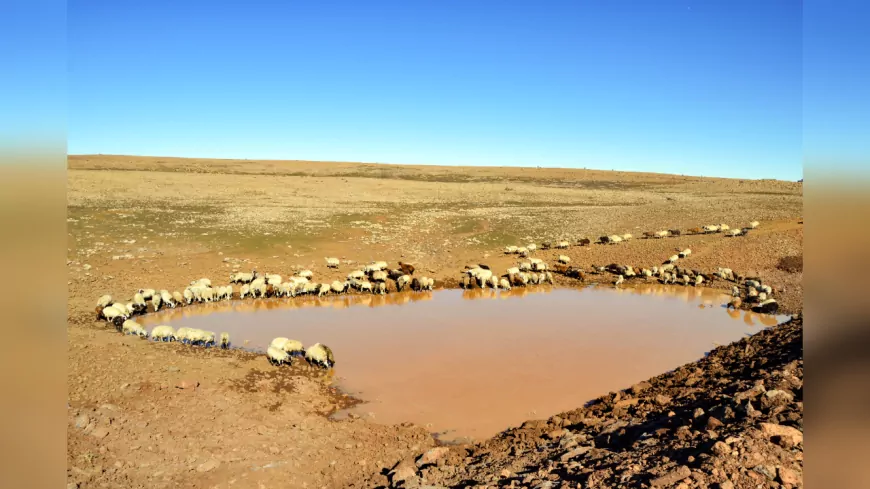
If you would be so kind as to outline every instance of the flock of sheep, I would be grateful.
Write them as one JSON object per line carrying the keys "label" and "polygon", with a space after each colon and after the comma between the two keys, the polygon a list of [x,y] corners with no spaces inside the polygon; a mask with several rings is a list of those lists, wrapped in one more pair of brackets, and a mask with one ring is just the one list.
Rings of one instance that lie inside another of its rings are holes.
{"label": "flock of sheep", "polygon": [[[727,237],[732,237],[744,235],[755,229],[761,224],[757,221],[752,221],[745,227],[732,229],[728,224],[708,225],[698,228],[687,229],[686,234],[701,234],[722,233]],[[537,244],[532,243],[524,246],[507,246],[503,249],[505,254],[518,254],[525,259],[537,250]],[[677,229],[664,230],[644,232],[643,237],[647,239],[657,239],[681,236],[683,231]],[[601,244],[616,244],[633,239],[633,235],[628,233],[620,235],[608,235],[599,237],[596,243]],[[554,243],[547,241],[541,244],[541,250],[556,249],[567,249],[572,245],[569,241],[562,240]],[[577,239],[576,246],[588,246],[593,243],[591,239],[585,237]]]}
{"label": "flock of sheep", "polygon": [[[158,312],[163,306],[173,308],[186,305],[235,299],[235,292],[232,285],[213,287],[210,279],[204,278],[192,281],[182,292],[165,290],[139,289],[128,302],[114,302],[110,294],[99,297],[95,311],[97,319],[111,322],[119,332],[159,341],[177,341],[192,345],[230,347],[229,333],[217,333],[191,328],[179,328],[178,332],[168,325],[155,326],[149,334],[139,323],[132,320],[133,316],[147,313],[149,303],[153,312]],[[409,264],[400,262],[397,269],[389,269],[387,262],[377,261],[350,273],[345,281],[334,281],[330,284],[313,282],[313,271],[303,270],[285,280],[278,274],[258,275],[257,271],[230,274],[229,284],[241,284],[237,298],[294,297],[300,295],[313,294],[319,297],[328,294],[342,294],[353,290],[378,294],[386,294],[388,280],[393,280],[397,292],[409,288],[414,291],[434,290],[435,280],[428,277],[414,277],[415,267]],[[305,358],[311,363],[326,367],[334,365],[333,353],[326,346],[318,344],[305,351]],[[289,357],[285,358],[276,351],[267,350],[267,356],[271,362],[279,364],[286,363]],[[339,264],[338,258],[326,258],[327,268],[337,268]],[[297,350],[290,350],[287,354],[291,355]]]}

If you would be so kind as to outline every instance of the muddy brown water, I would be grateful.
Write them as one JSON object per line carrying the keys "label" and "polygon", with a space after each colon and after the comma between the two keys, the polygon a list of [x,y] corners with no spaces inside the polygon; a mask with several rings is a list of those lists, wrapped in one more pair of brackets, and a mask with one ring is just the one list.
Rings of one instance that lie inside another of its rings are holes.
{"label": "muddy brown water", "polygon": [[437,433],[445,440],[483,439],[529,419],[543,418],[584,405],[587,401],[696,360],[717,345],[726,344],[784,321],[787,316],[768,316],[724,309],[728,296],[706,288],[655,286],[622,289],[589,287],[581,289],[539,287],[500,292],[489,290],[443,290],[434,292],[290,299],[234,301],[168,310],[140,318],[142,325],[166,324],[230,332],[233,346],[262,351],[274,337],[283,336],[300,340],[307,346],[319,341],[330,346],[336,356],[335,379],[339,388],[365,401],[351,411],[383,423],[413,422]]}

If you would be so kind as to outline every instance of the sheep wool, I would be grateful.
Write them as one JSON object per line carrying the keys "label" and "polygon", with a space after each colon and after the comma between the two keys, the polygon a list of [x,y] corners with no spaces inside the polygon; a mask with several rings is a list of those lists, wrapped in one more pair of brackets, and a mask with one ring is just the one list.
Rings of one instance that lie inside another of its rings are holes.
{"label": "sheep wool", "polygon": [[107,307],[112,303],[112,299],[111,295],[104,295],[99,298],[97,302],[97,306],[103,308]]}
{"label": "sheep wool", "polygon": [[269,362],[274,365],[281,365],[287,363],[289,363],[290,359],[289,355],[284,351],[280,349],[273,347],[269,347],[266,352]]}
{"label": "sheep wool", "polygon": [[176,304],[181,304],[185,302],[185,300],[182,294],[177,291],[173,291],[172,294],[173,299]]}
{"label": "sheep wool", "polygon": [[501,278],[499,282],[499,287],[504,290],[511,290],[511,286],[509,281],[505,278]]}
{"label": "sheep wool", "polygon": [[327,263],[327,267],[330,268],[338,268],[340,263],[339,259],[338,258],[330,257],[326,257],[325,259]]}
{"label": "sheep wool", "polygon": [[316,343],[307,349],[305,353],[305,359],[310,363],[326,368],[330,368],[334,366],[335,362],[333,354],[329,347],[320,343]]}
{"label": "sheep wool", "polygon": [[165,325],[160,325],[153,328],[150,335],[153,340],[162,341],[172,341],[176,339],[175,334],[175,330],[171,326]]}
{"label": "sheep wool", "polygon": [[571,261],[570,258],[570,257],[563,255],[559,255],[558,260],[559,262],[563,264],[567,264]]}

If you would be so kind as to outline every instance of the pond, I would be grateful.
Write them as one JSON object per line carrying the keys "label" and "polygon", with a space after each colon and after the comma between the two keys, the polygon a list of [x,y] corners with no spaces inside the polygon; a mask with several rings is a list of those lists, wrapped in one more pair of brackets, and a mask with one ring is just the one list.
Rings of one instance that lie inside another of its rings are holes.
{"label": "pond", "polygon": [[168,310],[141,318],[144,325],[166,324],[229,332],[234,346],[263,351],[273,338],[282,336],[300,340],[307,346],[319,341],[331,347],[336,357],[335,380],[342,390],[367,402],[351,410],[379,422],[394,424],[407,421],[425,426],[445,440],[483,439],[529,419],[543,418],[578,407],[603,394],[624,388],[702,357],[708,351],[784,321],[788,316],[768,316],[724,309],[730,297],[706,288],[652,285],[635,288],[578,288],[528,287],[507,292],[488,290],[439,290],[433,292],[343,296],[322,299],[310,298],[233,301]]}

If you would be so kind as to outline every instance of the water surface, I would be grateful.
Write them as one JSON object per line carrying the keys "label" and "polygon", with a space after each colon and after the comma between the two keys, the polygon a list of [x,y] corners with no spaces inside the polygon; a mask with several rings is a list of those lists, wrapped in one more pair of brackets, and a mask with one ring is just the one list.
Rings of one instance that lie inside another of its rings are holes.
{"label": "water surface", "polygon": [[507,292],[444,290],[434,292],[310,298],[234,301],[175,309],[144,317],[149,326],[160,323],[229,332],[235,346],[263,350],[275,336],[297,338],[307,346],[319,341],[330,346],[335,354],[337,386],[367,402],[353,410],[382,423],[413,422],[444,434],[445,439],[488,437],[531,418],[542,418],[581,406],[589,400],[698,359],[715,346],[731,342],[786,319],[741,311],[728,311],[722,306],[730,299],[719,292],[704,288],[653,285],[634,289],[528,287]]}

